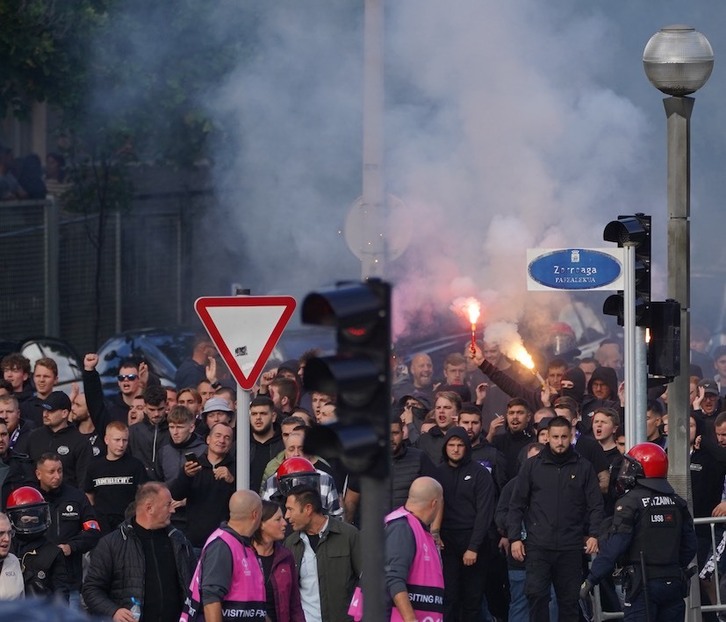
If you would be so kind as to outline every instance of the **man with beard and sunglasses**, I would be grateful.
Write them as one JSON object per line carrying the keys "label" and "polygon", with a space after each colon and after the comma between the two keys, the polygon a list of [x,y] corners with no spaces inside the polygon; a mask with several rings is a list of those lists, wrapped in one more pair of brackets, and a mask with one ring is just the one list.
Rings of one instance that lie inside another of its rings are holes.
{"label": "man with beard and sunglasses", "polygon": [[95,427],[99,430],[104,430],[111,421],[129,422],[129,412],[134,404],[134,398],[142,394],[147,384],[159,384],[158,378],[149,379],[149,370],[147,364],[130,358],[121,361],[117,378],[119,393],[107,399],[104,396],[101,378],[96,368],[100,360],[96,353],[87,353],[84,357],[82,374],[83,388],[89,413]]}

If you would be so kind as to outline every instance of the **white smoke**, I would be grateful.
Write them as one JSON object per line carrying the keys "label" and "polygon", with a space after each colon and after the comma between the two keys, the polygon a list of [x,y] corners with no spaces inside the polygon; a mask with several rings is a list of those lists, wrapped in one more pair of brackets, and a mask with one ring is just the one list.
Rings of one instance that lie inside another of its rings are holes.
{"label": "white smoke", "polygon": [[[679,7],[669,0],[640,10],[612,5],[591,5],[564,0],[499,3],[476,0],[396,0],[386,4],[386,116],[385,133],[387,190],[403,199],[410,213],[411,245],[387,270],[395,286],[394,333],[423,332],[436,325],[455,297],[475,296],[483,303],[482,322],[526,320],[531,329],[548,325],[564,302],[561,294],[527,293],[525,279],[525,250],[530,247],[603,247],[602,228],[620,213],[653,213],[655,296],[664,298],[665,121],[658,93],[648,84],[641,67],[641,51],[651,34],[668,23],[697,21],[674,17]],[[221,195],[243,236],[243,243],[221,228],[217,244],[244,250],[246,282],[257,278],[256,291],[291,287],[300,292],[335,280],[359,278],[359,266],[339,234],[346,211],[361,189],[362,5],[309,2],[257,2],[259,25],[256,51],[210,99],[215,116],[224,120],[236,149],[218,155],[230,165],[219,186],[238,193]],[[710,138],[720,151],[726,143],[719,128]],[[705,15],[698,13],[700,30],[711,26]]]}

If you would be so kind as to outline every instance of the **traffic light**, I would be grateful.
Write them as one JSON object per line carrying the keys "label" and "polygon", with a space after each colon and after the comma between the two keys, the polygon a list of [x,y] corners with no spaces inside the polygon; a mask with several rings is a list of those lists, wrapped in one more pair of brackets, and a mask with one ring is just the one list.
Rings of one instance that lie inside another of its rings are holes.
{"label": "traffic light", "polygon": [[669,382],[676,376],[680,375],[680,346],[681,340],[680,305],[677,301],[670,299],[663,302],[652,302],[650,313],[651,317],[650,334],[647,353],[647,362],[650,375],[666,378]]}
{"label": "traffic light", "polygon": [[[605,241],[616,242],[621,247],[625,245],[635,245],[635,312],[636,326],[650,326],[649,312],[651,303],[651,216],[640,213],[633,215],[626,216],[620,215],[616,221],[611,221],[604,229],[603,237]],[[603,314],[612,315],[618,317],[618,324],[622,326],[624,322],[624,295],[622,289],[606,299],[603,305]]]}
{"label": "traffic light", "polygon": [[306,434],[305,451],[325,457],[339,458],[351,472],[382,478],[388,474],[388,454],[390,431],[391,388],[390,381],[391,317],[390,310],[391,286],[379,279],[369,279],[363,283],[344,283],[333,289],[309,294],[302,304],[302,322],[308,324],[336,327],[337,331],[337,353],[332,356],[310,359],[304,368],[303,381],[305,389],[336,395],[336,422],[329,425],[316,426]]}

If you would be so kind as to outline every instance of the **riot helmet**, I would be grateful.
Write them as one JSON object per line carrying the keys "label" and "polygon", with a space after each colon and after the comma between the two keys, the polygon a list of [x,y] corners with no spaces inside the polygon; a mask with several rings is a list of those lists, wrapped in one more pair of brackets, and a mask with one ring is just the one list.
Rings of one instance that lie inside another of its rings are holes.
{"label": "riot helmet", "polygon": [[618,488],[624,491],[634,487],[638,479],[645,478],[666,478],[668,469],[668,458],[664,450],[657,444],[650,442],[643,442],[632,447],[623,457],[623,463],[617,478]]}
{"label": "riot helmet", "polygon": [[292,457],[284,460],[277,470],[276,474],[278,485],[278,489],[283,496],[287,497],[292,489],[297,486],[305,486],[310,487],[320,492],[320,475],[316,470],[312,463],[307,459],[302,457]]}
{"label": "riot helmet", "polygon": [[28,486],[24,486],[17,489],[10,494],[7,501],[6,513],[13,528],[19,537],[39,535],[45,532],[51,523],[51,519],[48,504],[39,490]]}

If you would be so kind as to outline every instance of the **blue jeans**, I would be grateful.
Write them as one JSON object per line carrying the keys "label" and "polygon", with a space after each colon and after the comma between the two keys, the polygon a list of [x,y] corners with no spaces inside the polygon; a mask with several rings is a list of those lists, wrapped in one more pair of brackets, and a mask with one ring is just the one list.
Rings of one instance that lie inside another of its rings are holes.
{"label": "blue jeans", "polygon": [[[510,598],[508,622],[529,622],[529,606],[527,598],[524,592],[524,585],[526,573],[525,569],[509,569],[508,573],[510,586]],[[556,599],[553,586],[551,587],[549,609],[551,621],[558,620],[558,612]]]}
{"label": "blue jeans", "polygon": [[529,608],[527,598],[524,593],[525,570],[521,569],[509,569],[508,573],[510,586],[510,600],[508,622],[528,622],[529,618]]}
{"label": "blue jeans", "polygon": [[[661,580],[651,580],[647,582],[649,612],[650,620],[658,620],[658,622],[682,622],[685,614],[685,606],[682,581],[678,580]],[[625,620],[631,622],[646,622],[646,606],[645,593],[642,589],[637,597],[631,602],[625,602],[623,609]]]}

